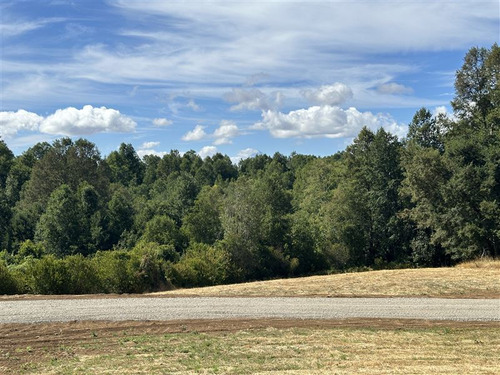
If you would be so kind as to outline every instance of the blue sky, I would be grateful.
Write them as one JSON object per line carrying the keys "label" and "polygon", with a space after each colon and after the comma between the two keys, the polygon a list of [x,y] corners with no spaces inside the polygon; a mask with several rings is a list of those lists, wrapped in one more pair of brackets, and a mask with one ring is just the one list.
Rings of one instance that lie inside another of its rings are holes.
{"label": "blue sky", "polygon": [[195,150],[205,157],[219,151],[236,159],[260,152],[270,154],[277,152],[328,155],[345,148],[364,125],[375,130],[381,127],[401,137],[405,135],[408,123],[417,109],[424,106],[435,112],[450,111],[449,103],[453,96],[454,73],[461,65],[465,54],[471,46],[489,47],[500,39],[499,1],[436,0],[336,1],[199,1],[77,0],[29,1],[17,0],[1,2],[1,59],[0,136],[17,155],[39,141],[51,141],[62,136],[83,137],[95,142],[103,155],[117,149],[122,142],[131,143],[140,154]]}

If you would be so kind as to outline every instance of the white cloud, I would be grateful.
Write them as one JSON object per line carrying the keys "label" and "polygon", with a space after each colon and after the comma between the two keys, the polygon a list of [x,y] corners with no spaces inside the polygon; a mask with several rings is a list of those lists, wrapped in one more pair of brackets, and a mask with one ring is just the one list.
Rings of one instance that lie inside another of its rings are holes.
{"label": "white cloud", "polygon": [[187,141],[198,141],[208,139],[214,139],[213,145],[217,145],[228,144],[233,143],[231,139],[241,134],[239,128],[234,122],[226,120],[222,120],[218,128],[214,132],[210,134],[205,132],[206,127],[201,125],[197,125],[194,129],[186,133],[182,138],[182,140]]}
{"label": "white cloud", "polygon": [[388,115],[380,114],[373,114],[370,112],[361,112],[352,107],[346,110],[333,106],[323,105],[325,106],[315,106],[304,109],[292,111],[287,114],[273,111],[267,111],[262,113],[262,121],[253,125],[253,129],[267,129],[274,138],[313,138],[318,137],[331,138],[352,137],[357,135],[361,128],[365,126],[375,130],[382,127],[394,134],[403,137],[406,133],[406,126],[400,125]]}
{"label": "white cloud", "polygon": [[212,156],[216,154],[218,152],[217,147],[213,146],[204,146],[199,152],[198,150],[198,155],[202,158],[204,159],[205,158],[208,156]]}
{"label": "white cloud", "polygon": [[242,160],[253,157],[261,153],[257,150],[252,148],[245,148],[247,149],[240,150],[237,154],[236,156],[231,157],[231,161],[235,164]]}
{"label": "white cloud", "polygon": [[43,121],[43,117],[31,112],[21,109],[16,112],[0,112],[0,136],[5,137],[9,137],[13,136],[22,130],[37,131],[41,122]]}
{"label": "white cloud", "polygon": [[150,141],[152,142],[144,142],[140,147],[140,149],[152,149],[158,146],[159,146],[160,142]]}
{"label": "white cloud", "polygon": [[351,89],[346,85],[338,82],[331,85],[322,85],[319,89],[315,90],[303,90],[302,95],[308,100],[317,104],[326,105],[338,105],[343,103],[353,97],[353,93]]}
{"label": "white cloud", "polygon": [[249,110],[267,110],[276,108],[280,106],[284,95],[279,91],[272,92],[268,95],[258,89],[248,89],[234,88],[229,92],[225,93],[223,96],[226,101],[233,103],[238,103],[230,107],[230,111]]}
{"label": "white cloud", "polygon": [[58,134],[70,136],[77,135],[87,135],[105,132],[132,132],[137,124],[130,118],[121,114],[118,110],[104,107],[93,107],[90,105],[86,105],[81,109],[77,109],[73,107],[69,107],[64,109],[59,109],[53,114],[44,119],[40,126],[40,131],[49,134]]}
{"label": "white cloud", "polygon": [[382,94],[412,94],[414,90],[410,87],[404,86],[404,85],[391,82],[392,83],[388,83],[382,84],[377,87],[377,91]]}
{"label": "white cloud", "polygon": [[154,126],[158,127],[162,127],[171,125],[172,123],[172,121],[165,118],[154,118],[152,122]]}
{"label": "white cloud", "polygon": [[186,133],[182,138],[182,140],[187,141],[198,141],[206,138],[207,136],[206,132],[204,131],[205,127],[200,125],[196,125],[196,127],[192,130]]}
{"label": "white cloud", "polygon": [[240,132],[237,126],[234,122],[223,120],[220,125],[213,134],[213,136],[215,139],[214,144],[217,145],[227,144],[232,143],[231,138],[238,136]]}
{"label": "white cloud", "polygon": [[434,108],[433,112],[433,116],[438,117],[436,116],[443,115],[447,115],[448,113],[446,106],[438,106]]}
{"label": "white cloud", "polygon": [[95,108],[89,105],[85,105],[81,110],[71,107],[63,109],[59,109],[54,113],[45,118],[34,113],[25,111],[21,109],[16,112],[0,112],[0,135],[7,136],[13,136],[19,131],[23,130],[36,131],[47,134],[72,136],[75,135],[87,135],[104,132],[130,132],[135,129],[136,123],[128,117],[123,115],[117,110],[105,107]]}
{"label": "white cloud", "polygon": [[168,153],[164,151],[157,151],[153,149],[144,149],[142,150],[137,150],[137,153],[138,155],[141,159],[145,157],[143,156],[149,155],[153,155],[157,156],[162,157]]}
{"label": "white cloud", "polygon": [[144,156],[149,155],[153,155],[161,157],[168,153],[164,151],[156,151],[155,148],[160,145],[160,142],[156,141],[148,141],[150,142],[145,142],[141,145],[137,151],[137,153],[140,158],[144,158]]}

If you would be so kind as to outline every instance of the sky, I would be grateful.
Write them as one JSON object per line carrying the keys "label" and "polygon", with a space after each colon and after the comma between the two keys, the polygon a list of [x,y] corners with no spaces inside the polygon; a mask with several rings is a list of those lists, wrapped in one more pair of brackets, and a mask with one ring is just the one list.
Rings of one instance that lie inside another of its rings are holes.
{"label": "sky", "polygon": [[500,39],[500,6],[498,0],[390,0],[296,1],[274,0],[252,1],[61,0],[7,1],[1,2],[0,136],[17,156],[39,141],[51,142],[60,137],[85,138],[95,143],[104,157],[123,143],[131,143],[140,156],[151,154],[161,155],[173,149],[183,152],[194,150],[204,157],[219,152],[230,156],[234,162],[259,153],[288,155],[293,152],[323,156],[345,149],[364,126],[375,131],[381,127],[402,139],[416,110],[425,106],[434,113],[451,113],[450,103],[454,95],[454,76],[468,50],[474,46],[489,48]]}

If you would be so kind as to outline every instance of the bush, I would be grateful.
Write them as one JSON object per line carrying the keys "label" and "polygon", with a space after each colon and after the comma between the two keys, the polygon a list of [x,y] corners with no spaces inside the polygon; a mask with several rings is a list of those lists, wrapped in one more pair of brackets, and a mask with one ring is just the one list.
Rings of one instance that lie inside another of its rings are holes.
{"label": "bush", "polygon": [[27,264],[27,279],[30,290],[36,294],[65,294],[69,293],[68,276],[64,261],[52,255],[48,255],[39,259],[35,259]]}
{"label": "bush", "polygon": [[81,294],[96,293],[101,291],[101,286],[98,281],[97,274],[94,263],[92,262],[90,258],[86,258],[80,254],[68,256],[63,259],[63,262],[66,269],[67,282],[67,292],[71,294]]}
{"label": "bush", "polygon": [[18,293],[18,289],[16,283],[16,282],[13,276],[10,272],[7,266],[4,262],[0,260],[0,294],[14,294]]}
{"label": "bush", "polygon": [[130,261],[130,255],[127,251],[117,250],[115,251],[100,251],[95,254],[91,261],[92,267],[96,270],[97,281],[101,288],[101,292],[108,293],[128,293],[133,291],[134,282],[129,265]]}
{"label": "bush", "polygon": [[200,243],[193,243],[185,252],[178,263],[171,265],[168,276],[175,285],[188,287],[199,286],[206,286],[222,284],[227,281],[230,267],[229,256],[227,252],[221,247],[216,245],[212,246]]}
{"label": "bush", "polygon": [[167,285],[165,274],[166,261],[179,261],[179,256],[172,245],[160,245],[154,242],[139,242],[131,252],[131,268],[133,272],[134,282],[134,289],[138,292],[158,290],[166,289]]}
{"label": "bush", "polygon": [[45,249],[42,243],[34,243],[34,242],[30,240],[25,240],[27,241],[22,242],[19,248],[18,254],[17,255],[19,259],[23,259],[27,257],[31,257],[39,259],[40,258],[46,253]]}

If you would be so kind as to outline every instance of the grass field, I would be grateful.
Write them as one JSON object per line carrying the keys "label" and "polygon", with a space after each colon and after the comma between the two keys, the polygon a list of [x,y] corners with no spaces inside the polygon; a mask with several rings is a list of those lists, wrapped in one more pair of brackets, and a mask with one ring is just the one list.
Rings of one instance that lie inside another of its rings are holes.
{"label": "grass field", "polygon": [[160,293],[173,295],[177,294],[203,296],[319,296],[342,297],[356,296],[360,297],[373,296],[418,296],[460,298],[500,298],[500,260],[495,261],[486,259],[480,261],[468,262],[455,267],[389,270],[339,274],[275,280],[231,285],[225,285],[203,288],[196,288],[171,291]]}
{"label": "grass field", "polygon": [[401,322],[365,322],[358,326],[348,322],[344,324],[325,322],[303,323],[296,326],[291,322],[267,321],[253,327],[251,322],[247,322],[247,328],[235,329],[238,325],[228,326],[219,325],[216,329],[210,330],[210,323],[199,322],[194,326],[187,322],[174,330],[156,328],[149,324],[149,330],[136,325],[106,331],[92,326],[82,329],[78,338],[68,336],[65,341],[65,331],[59,333],[59,338],[50,345],[46,342],[17,343],[8,353],[0,346],[0,372],[8,374],[247,374],[480,374],[497,374],[500,369],[500,359],[497,354],[500,346],[500,326],[448,323],[426,327],[424,323],[405,324]]}

